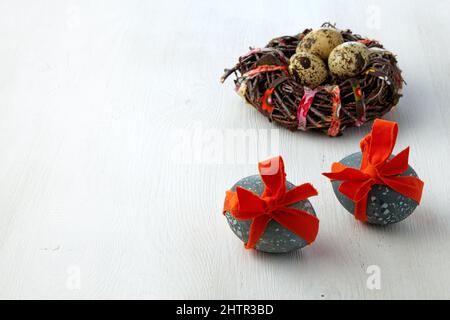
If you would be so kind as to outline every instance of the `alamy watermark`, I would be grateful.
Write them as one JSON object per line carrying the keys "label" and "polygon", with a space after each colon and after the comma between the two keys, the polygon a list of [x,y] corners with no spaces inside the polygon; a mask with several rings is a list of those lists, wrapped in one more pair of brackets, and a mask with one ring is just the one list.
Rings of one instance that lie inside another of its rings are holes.
{"label": "alamy watermark", "polygon": [[171,136],[171,161],[178,164],[254,164],[259,161],[279,154],[279,129],[230,129],[204,128],[200,122],[194,124],[193,129],[182,129],[174,131]]}
{"label": "alamy watermark", "polygon": [[81,270],[79,266],[69,266],[66,271],[67,275],[66,282],[66,288],[69,290],[80,290],[81,288]]}
{"label": "alamy watermark", "polygon": [[379,266],[375,265],[369,265],[366,270],[366,274],[370,274],[366,281],[366,285],[369,290],[380,290],[381,288],[381,269]]}
{"label": "alamy watermark", "polygon": [[380,6],[376,5],[369,5],[366,10],[366,26],[370,29],[377,30],[381,29],[381,10]]}
{"label": "alamy watermark", "polygon": [[79,6],[75,5],[71,5],[67,7],[66,12],[66,23],[68,28],[71,29],[78,29],[81,25],[80,15],[81,11]]}

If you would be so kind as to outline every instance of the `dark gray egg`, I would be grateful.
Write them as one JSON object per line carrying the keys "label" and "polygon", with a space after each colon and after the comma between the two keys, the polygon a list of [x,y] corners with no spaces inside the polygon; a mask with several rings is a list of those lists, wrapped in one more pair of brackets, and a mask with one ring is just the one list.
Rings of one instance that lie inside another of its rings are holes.
{"label": "dark gray egg", "polygon": [[[272,219],[256,245],[255,249],[263,252],[272,253],[285,253],[302,248],[308,245],[307,241],[283,227],[279,223]],[[245,243],[248,241],[251,220],[236,220],[228,211],[225,214],[230,227],[237,237]],[[238,186],[260,195],[263,193],[265,187],[259,175],[254,175],[242,179],[235,184],[231,189],[234,192]],[[305,200],[289,206],[290,207],[306,211],[315,216],[316,216],[315,212],[309,200]],[[293,184],[287,181],[286,184],[286,189],[289,190],[295,187]]]}
{"label": "dark gray egg", "polygon": [[[399,222],[411,215],[418,205],[415,201],[399,193],[384,185],[375,185],[369,193],[367,205],[367,222],[371,224],[382,225],[386,225]],[[338,189],[342,181],[332,181],[332,186],[337,198],[347,211],[353,214],[355,206],[353,201],[341,193]],[[347,166],[359,169],[363,155],[359,152],[348,156],[340,161],[339,162]],[[417,177],[416,173],[410,166],[401,176],[412,176]]]}

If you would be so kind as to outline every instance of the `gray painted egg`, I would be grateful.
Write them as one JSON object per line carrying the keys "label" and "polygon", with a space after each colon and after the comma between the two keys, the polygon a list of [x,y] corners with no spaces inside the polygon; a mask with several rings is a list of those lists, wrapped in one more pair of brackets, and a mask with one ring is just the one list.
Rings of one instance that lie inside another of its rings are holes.
{"label": "gray painted egg", "polygon": [[[307,241],[283,227],[279,223],[272,219],[256,245],[255,249],[263,252],[272,253],[285,253],[302,248],[308,245]],[[236,220],[228,211],[225,214],[229,225],[233,232],[245,243],[248,241],[249,232],[251,220]],[[235,191],[237,186],[241,187],[260,195],[263,193],[265,187],[259,175],[254,175],[242,179],[235,184],[230,190]],[[289,206],[290,207],[306,211],[315,216],[316,216],[315,212],[309,200],[305,200]],[[286,184],[286,189],[289,190],[295,187],[293,184],[287,181]]]}
{"label": "gray painted egg", "polygon": [[[413,200],[397,192],[386,186],[380,185],[374,185],[369,193],[366,212],[367,214],[367,222],[371,224],[382,225],[386,225],[396,223],[401,221],[408,217],[414,211],[418,204]],[[342,181],[332,181],[332,186],[337,198],[344,208],[352,214],[354,214],[354,202],[341,193],[340,193],[338,189]],[[363,155],[359,152],[346,157],[339,162],[347,166],[359,169]],[[412,176],[417,177],[416,173],[410,166],[401,176]]]}

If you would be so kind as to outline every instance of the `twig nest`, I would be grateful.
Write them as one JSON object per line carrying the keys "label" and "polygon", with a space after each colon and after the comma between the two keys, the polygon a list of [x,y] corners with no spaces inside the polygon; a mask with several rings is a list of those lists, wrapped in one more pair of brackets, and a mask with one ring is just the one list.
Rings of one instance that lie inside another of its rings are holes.
{"label": "twig nest", "polygon": [[316,55],[320,57],[321,59],[326,60],[329,56],[333,49],[344,42],[343,36],[339,30],[332,28],[319,28],[319,29],[312,31],[306,35],[302,41],[298,45],[296,52],[308,52]]}
{"label": "twig nest", "polygon": [[306,52],[299,52],[291,57],[290,62],[289,69],[291,74],[303,85],[305,85],[311,88],[314,88],[318,86],[326,80],[328,76],[327,68],[323,60],[317,56],[313,54]]}
{"label": "twig nest", "polygon": [[[366,214],[367,214],[367,223],[378,225],[387,225],[399,222],[411,215],[418,205],[416,201],[397,192],[385,185],[374,185],[368,195]],[[342,182],[343,181],[332,181],[332,186],[338,200],[346,210],[354,215],[355,205],[353,201],[341,193],[338,189]],[[349,167],[359,168],[361,163],[362,154],[359,152],[346,157],[339,162]],[[416,172],[408,165],[408,169],[399,176],[412,176],[417,177]]]}
{"label": "twig nest", "polygon": [[[255,247],[256,250],[269,253],[285,253],[300,249],[308,245],[308,242],[282,226],[274,220],[271,220]],[[228,211],[225,214],[228,224],[237,237],[245,243],[248,242],[251,220],[238,220],[232,216]],[[258,195],[262,195],[265,187],[264,184],[259,175],[254,175],[242,179],[235,184],[231,189],[231,191],[235,191],[238,186],[249,190]],[[317,215],[308,199],[295,203],[289,206],[290,207],[306,211],[315,216]],[[291,190],[296,186],[288,181],[286,181],[286,190]]]}
{"label": "twig nest", "polygon": [[[245,96],[245,101],[251,105],[270,121],[293,131],[318,131],[333,137],[339,136],[349,127],[360,126],[372,120],[382,117],[396,106],[402,96],[403,78],[394,53],[387,50],[376,40],[358,35],[347,29],[337,29],[325,22],[320,29],[313,31],[309,28],[293,36],[283,36],[273,39],[263,48],[253,48],[248,52],[239,57],[237,63],[231,68],[225,69],[221,82],[234,74],[235,89],[238,93]],[[356,47],[361,48],[348,65],[344,60],[340,50],[356,52]],[[317,68],[314,73],[305,67],[308,61]],[[324,61],[325,69],[321,62],[305,53],[313,55]],[[361,44],[345,45],[341,48],[342,43],[359,43]],[[335,50],[330,60],[327,54]],[[300,57],[309,57],[309,59],[300,59]],[[325,80],[325,70],[328,74]],[[290,67],[289,61],[294,62]],[[330,72],[330,67],[334,73]]]}
{"label": "twig nest", "polygon": [[339,78],[344,78],[353,77],[359,74],[364,71],[369,62],[369,50],[365,45],[358,42],[346,42],[336,47],[331,53],[328,59],[328,65],[331,73],[335,76]]}

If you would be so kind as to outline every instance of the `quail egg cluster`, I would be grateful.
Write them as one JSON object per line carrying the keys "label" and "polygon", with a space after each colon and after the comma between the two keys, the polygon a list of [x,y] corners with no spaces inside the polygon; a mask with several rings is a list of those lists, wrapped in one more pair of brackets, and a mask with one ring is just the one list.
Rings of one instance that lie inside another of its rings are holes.
{"label": "quail egg cluster", "polygon": [[338,79],[353,77],[363,72],[366,68],[369,62],[369,50],[365,45],[358,42],[345,42],[340,31],[334,28],[319,28],[308,33],[299,43],[297,47],[296,52],[290,59],[290,64],[289,69],[291,74],[303,85],[314,88],[325,82],[330,75]]}

